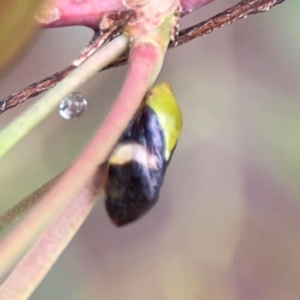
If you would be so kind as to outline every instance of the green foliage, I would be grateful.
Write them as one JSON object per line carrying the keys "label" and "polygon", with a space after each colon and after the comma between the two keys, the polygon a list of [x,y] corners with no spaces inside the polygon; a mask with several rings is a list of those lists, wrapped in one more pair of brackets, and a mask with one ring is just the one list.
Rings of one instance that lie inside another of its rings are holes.
{"label": "green foliage", "polygon": [[42,2],[44,0],[18,0],[14,1],[0,0],[0,10],[1,14],[0,21],[0,46],[0,70],[7,66],[19,51],[21,48],[28,40],[30,38],[36,27],[35,22],[33,16],[38,7]]}

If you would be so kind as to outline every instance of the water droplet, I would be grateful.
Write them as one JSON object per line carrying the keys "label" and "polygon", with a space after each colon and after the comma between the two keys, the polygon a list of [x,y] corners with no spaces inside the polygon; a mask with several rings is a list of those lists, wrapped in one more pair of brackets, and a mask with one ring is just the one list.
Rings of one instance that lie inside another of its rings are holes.
{"label": "water droplet", "polygon": [[87,101],[80,93],[76,92],[70,94],[61,101],[59,105],[59,113],[61,117],[68,120],[72,119],[76,119],[80,117],[85,111],[87,107]]}

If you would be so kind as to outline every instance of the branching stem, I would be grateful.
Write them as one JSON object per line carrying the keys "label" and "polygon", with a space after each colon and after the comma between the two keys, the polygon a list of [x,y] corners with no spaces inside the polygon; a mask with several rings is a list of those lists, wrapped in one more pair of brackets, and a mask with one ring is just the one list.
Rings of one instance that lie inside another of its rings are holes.
{"label": "branching stem", "polygon": [[[204,36],[218,29],[250,15],[267,11],[276,5],[281,3],[286,0],[243,0],[243,1],[219,14],[218,14],[207,20],[187,28],[179,32],[179,33],[175,40],[170,43],[169,48],[180,46],[198,37]],[[32,97],[33,97],[47,90],[65,77],[76,66],[72,65],[65,69],[50,76],[40,81],[34,83],[26,87],[15,93],[8,96],[1,101],[0,102],[0,113],[21,103]],[[127,63],[128,56],[126,54],[105,68],[106,69],[119,66]]]}
{"label": "branching stem", "polygon": [[[34,126],[46,116],[52,109],[56,107],[60,99],[64,97],[84,83],[88,78],[92,76],[112,60],[123,52],[128,46],[128,38],[124,36],[119,36],[96,53],[84,64],[78,68],[46,94],[41,100],[30,108],[20,117],[13,122],[0,134],[1,154],[3,155],[22,137]],[[21,222],[22,224],[13,229],[10,234],[0,241],[0,278],[11,267],[18,258],[43,229],[55,214],[63,208],[65,202],[76,194],[76,190],[68,198],[68,192],[73,191],[70,187],[69,172],[72,174],[77,174],[74,180],[81,188],[88,179],[88,175],[83,171],[85,167],[81,159],[77,164],[62,176],[65,180],[60,180],[64,185],[60,190],[58,182],[51,191],[43,197],[47,197],[48,201],[38,203]],[[92,172],[92,168],[96,168],[100,161],[104,161],[103,157],[107,155],[111,148],[105,148],[107,152],[98,159],[90,153],[94,157],[93,166],[89,165],[89,176]],[[100,145],[107,143],[102,138],[101,143],[98,147],[102,149]],[[86,178],[79,178],[85,173]],[[71,173],[77,168],[77,173]],[[107,147],[113,147],[110,143]],[[90,158],[84,156],[85,160]],[[115,133],[115,142],[117,138]]]}

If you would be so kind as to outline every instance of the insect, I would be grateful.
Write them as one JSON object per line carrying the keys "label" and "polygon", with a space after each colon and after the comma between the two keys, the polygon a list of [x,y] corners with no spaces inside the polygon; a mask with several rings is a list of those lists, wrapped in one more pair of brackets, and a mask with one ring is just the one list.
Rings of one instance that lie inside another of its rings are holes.
{"label": "insect", "polygon": [[108,213],[113,222],[118,226],[124,225],[136,220],[142,216],[157,202],[167,167],[170,161],[182,129],[182,117],[180,108],[174,97],[169,84],[163,82],[158,84],[147,93],[144,104],[123,134],[108,161],[108,179],[105,188],[105,202]]}

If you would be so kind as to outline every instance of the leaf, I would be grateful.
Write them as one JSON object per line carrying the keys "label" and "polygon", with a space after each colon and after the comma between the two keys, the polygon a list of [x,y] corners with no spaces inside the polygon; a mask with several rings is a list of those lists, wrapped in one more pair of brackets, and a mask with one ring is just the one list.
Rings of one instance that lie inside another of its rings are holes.
{"label": "leaf", "polygon": [[18,53],[24,45],[32,35],[34,31],[37,27],[36,23],[34,19],[34,14],[38,7],[44,0],[16,0],[14,1],[0,0],[0,67],[0,71],[9,64],[12,60]]}

